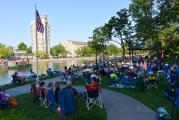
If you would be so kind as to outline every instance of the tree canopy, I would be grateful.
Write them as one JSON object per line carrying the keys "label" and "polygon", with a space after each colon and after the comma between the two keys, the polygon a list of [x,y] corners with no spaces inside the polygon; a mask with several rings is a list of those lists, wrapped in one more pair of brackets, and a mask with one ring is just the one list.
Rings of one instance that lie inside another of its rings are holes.
{"label": "tree canopy", "polygon": [[76,51],[77,55],[83,55],[81,56],[86,55],[95,54],[94,50],[92,50],[92,48],[87,45],[88,46],[85,46],[81,48],[80,48]]}
{"label": "tree canopy", "polygon": [[32,53],[32,46],[29,46],[26,50],[27,53]]}
{"label": "tree canopy", "polygon": [[60,44],[59,44],[55,46],[50,49],[50,52],[53,57],[58,57],[63,56],[67,54],[67,52],[64,46]]}
{"label": "tree canopy", "polygon": [[12,50],[8,47],[7,47],[4,45],[0,43],[0,58],[5,58],[13,55],[13,54]]}
{"label": "tree canopy", "polygon": [[[43,51],[38,51],[38,57],[42,59],[46,59],[49,58],[48,54],[47,54]],[[36,56],[36,53],[33,54]]]}
{"label": "tree canopy", "polygon": [[93,31],[93,41],[89,42],[92,44],[92,48],[95,48],[95,50],[102,49],[107,49],[107,47],[98,47],[100,44],[105,43],[109,41],[113,41],[117,43],[122,47],[123,51],[123,56],[125,56],[125,53],[126,47],[131,47],[135,46],[139,44],[143,44],[145,46],[155,46],[155,49],[151,50],[151,55],[154,54],[159,55],[161,54],[160,50],[163,50],[166,55],[170,56],[174,56],[179,53],[179,27],[178,23],[179,17],[179,2],[176,1],[178,0],[131,0],[131,4],[129,5],[129,9],[122,9],[117,12],[116,15],[111,17],[108,22],[104,24],[104,26],[99,27]]}
{"label": "tree canopy", "polygon": [[18,45],[18,50],[22,50],[26,51],[27,50],[27,46],[24,42],[20,42]]}
{"label": "tree canopy", "polygon": [[120,50],[116,45],[112,44],[111,44],[107,46],[106,51],[107,55],[115,55],[119,54]]}

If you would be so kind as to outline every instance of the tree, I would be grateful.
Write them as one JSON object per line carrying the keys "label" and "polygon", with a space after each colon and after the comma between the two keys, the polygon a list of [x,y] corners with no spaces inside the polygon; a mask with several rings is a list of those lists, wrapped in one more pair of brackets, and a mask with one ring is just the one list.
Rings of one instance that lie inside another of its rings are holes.
{"label": "tree", "polygon": [[67,52],[64,46],[60,44],[58,45],[57,45],[51,48],[50,52],[53,57],[57,57],[66,55],[67,53]]}
{"label": "tree", "polygon": [[159,50],[161,49],[164,50],[165,54],[168,55],[174,55],[177,50],[178,52],[179,48],[179,31],[177,31],[177,25],[175,24],[171,24],[169,25],[162,30],[159,31],[157,35],[157,39],[150,40],[152,41],[152,44],[154,44],[156,48],[157,49],[158,49],[157,51],[156,51],[152,51],[157,54],[160,54],[160,51],[158,51]]}
{"label": "tree", "polygon": [[25,43],[21,42],[18,44],[18,50],[24,50],[24,52],[27,48],[27,45]]}
{"label": "tree", "polygon": [[[133,31],[132,27],[131,22],[129,19],[130,16],[127,9],[121,9],[118,13],[117,11],[117,16],[115,16],[111,17],[111,18],[108,23],[109,25],[107,26],[108,28],[109,35],[108,36],[112,35],[111,38],[112,36],[117,38],[120,40],[118,41],[114,41],[116,42],[120,44],[123,50],[123,60],[125,57],[125,41],[126,41],[131,38]],[[113,41],[115,40],[111,40]],[[109,31],[110,30],[112,31]]]}
{"label": "tree", "polygon": [[102,53],[106,48],[105,41],[106,43],[106,37],[103,32],[102,29],[102,27],[99,27],[93,30],[93,32],[92,41],[88,42],[89,47],[94,51],[95,51],[96,55],[96,65],[98,65],[97,60],[97,58],[98,54]]}
{"label": "tree", "polygon": [[165,51],[165,55],[170,55],[171,57],[172,50],[175,54],[174,50],[175,52],[177,48],[177,39],[178,41],[177,35],[179,30],[177,26],[179,17],[178,8],[179,10],[179,3],[175,0],[132,0],[132,2],[129,7],[130,15],[131,13],[135,26],[135,31],[137,39],[141,41],[139,42],[145,43],[145,46],[153,46],[156,48],[151,52],[157,55],[161,54],[160,53],[160,49]]}
{"label": "tree", "polygon": [[[38,51],[38,57],[42,59],[46,59],[49,58],[48,54],[47,54],[43,51]],[[36,53],[33,54],[36,55]]]}
{"label": "tree", "polygon": [[5,58],[13,55],[13,53],[11,49],[0,43],[0,58]]}
{"label": "tree", "polygon": [[87,46],[85,46],[81,48],[80,48],[76,51],[77,55],[85,55],[94,54],[96,53],[92,50],[91,46],[90,48],[88,44]]}
{"label": "tree", "polygon": [[27,53],[32,53],[32,46],[29,46],[26,50]]}
{"label": "tree", "polygon": [[129,6],[129,11],[132,17],[135,24],[135,30],[137,39],[138,39],[143,42],[144,41],[145,41],[151,37],[153,33],[155,28],[155,24],[153,23],[155,23],[154,18],[156,12],[154,8],[153,10],[154,4],[154,0],[132,0],[132,2]]}
{"label": "tree", "polygon": [[178,9],[179,9],[178,5],[179,7],[179,2],[176,1],[178,0],[157,0],[157,7],[158,5],[156,12],[157,10],[157,14],[155,18],[156,23],[157,27],[159,30],[164,28],[171,24],[172,23],[177,23],[179,18],[179,14]]}
{"label": "tree", "polygon": [[106,50],[108,55],[117,55],[119,53],[119,49],[116,45],[112,44],[108,45],[110,46],[107,46]]}

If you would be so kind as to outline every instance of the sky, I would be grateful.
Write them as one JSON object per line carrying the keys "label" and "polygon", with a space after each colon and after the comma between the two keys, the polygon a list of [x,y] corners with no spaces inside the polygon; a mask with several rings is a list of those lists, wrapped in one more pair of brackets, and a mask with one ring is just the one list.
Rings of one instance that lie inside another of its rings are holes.
{"label": "sky", "polygon": [[123,8],[128,8],[131,0],[0,0],[0,16],[1,14],[0,21],[0,43],[7,44],[5,45],[10,45],[16,48],[19,42],[23,42],[30,46],[31,44],[31,29],[30,25],[31,21],[35,19],[35,3],[40,14],[41,13],[47,13],[48,15],[49,22],[51,29],[51,37],[50,43],[51,41],[51,46],[61,43],[65,40],[71,40],[88,41],[90,36],[92,36],[92,31],[97,27],[104,25],[110,18],[116,14],[116,12]]}

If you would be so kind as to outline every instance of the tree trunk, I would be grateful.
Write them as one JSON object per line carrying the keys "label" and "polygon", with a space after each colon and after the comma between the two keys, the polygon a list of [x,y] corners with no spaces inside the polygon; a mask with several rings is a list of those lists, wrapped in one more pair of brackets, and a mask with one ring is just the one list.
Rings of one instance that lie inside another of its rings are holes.
{"label": "tree trunk", "polygon": [[123,60],[125,60],[125,48],[124,44],[122,44],[123,54]]}
{"label": "tree trunk", "polygon": [[97,54],[97,50],[96,52],[96,66],[98,69],[98,65]]}

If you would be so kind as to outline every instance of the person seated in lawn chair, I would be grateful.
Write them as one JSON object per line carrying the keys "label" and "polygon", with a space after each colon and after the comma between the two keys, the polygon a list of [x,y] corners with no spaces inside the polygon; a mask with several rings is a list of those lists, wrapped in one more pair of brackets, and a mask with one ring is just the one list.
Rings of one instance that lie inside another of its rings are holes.
{"label": "person seated in lawn chair", "polygon": [[16,71],[12,76],[13,79],[12,79],[11,83],[18,83],[16,82],[20,83],[20,78],[17,73]]}
{"label": "person seated in lawn chair", "polygon": [[3,109],[6,107],[8,107],[10,105],[12,107],[16,107],[17,105],[17,103],[15,99],[11,96],[8,94],[4,92],[6,91],[3,91],[0,87],[0,108]]}
{"label": "person seated in lawn chair", "polygon": [[75,90],[72,86],[72,82],[71,81],[67,81],[67,82],[66,86],[62,89],[60,90],[58,98],[59,102],[59,106],[63,115],[67,115],[74,114],[76,112],[77,98],[78,92],[77,94],[76,88]]}
{"label": "person seated in lawn chair", "polygon": [[137,75],[130,67],[128,74],[128,75],[132,80],[136,79]]}
{"label": "person seated in lawn chair", "polygon": [[34,82],[31,83],[31,92],[33,95],[34,96],[33,101],[34,103],[38,101],[39,101],[40,94],[39,87],[39,82],[34,81]]}
{"label": "person seated in lawn chair", "polygon": [[157,82],[155,74],[153,72],[149,72],[147,78],[148,76],[147,81],[147,86],[149,87],[153,86],[153,87],[157,88],[158,84],[158,82]]}
{"label": "person seated in lawn chair", "polygon": [[91,79],[94,79],[92,78],[97,79],[95,80],[99,83],[101,79],[101,78],[98,74],[96,70],[95,69],[91,75]]}
{"label": "person seated in lawn chair", "polygon": [[7,107],[9,96],[6,95],[4,91],[0,88],[0,108],[2,108],[2,109],[6,107]]}
{"label": "person seated in lawn chair", "polygon": [[54,75],[50,67],[47,71],[46,71],[48,76],[52,77]]}
{"label": "person seated in lawn chair", "polygon": [[178,70],[171,70],[169,75],[167,77],[167,82],[168,82],[170,86],[175,87],[175,86],[179,86],[179,82],[178,78],[179,76],[179,72],[176,71]]}
{"label": "person seated in lawn chair", "polygon": [[118,77],[117,76],[115,72],[113,71],[111,71],[110,77],[108,82],[110,86],[111,85],[115,85]]}
{"label": "person seated in lawn chair", "polygon": [[48,84],[48,89],[47,90],[49,101],[49,106],[51,110],[55,111],[56,109],[55,105],[55,101],[54,88],[54,84],[52,82]]}
{"label": "person seated in lawn chair", "polygon": [[177,67],[175,71],[176,75],[174,79],[174,84],[175,88],[179,88],[179,67]]}
{"label": "person seated in lawn chair", "polygon": [[86,105],[88,110],[92,109],[93,106],[96,105],[101,108],[103,107],[102,105],[101,92],[99,84],[94,77],[91,81],[91,84],[87,85],[86,85],[85,89],[85,93],[84,93],[86,100]]}
{"label": "person seated in lawn chair", "polygon": [[63,80],[64,84],[67,80],[68,78],[68,70],[66,65],[64,68],[63,78],[64,76],[64,82]]}
{"label": "person seated in lawn chair", "polygon": [[85,84],[90,84],[91,82],[91,76],[90,72],[86,71],[87,72],[83,72],[83,75],[85,80]]}
{"label": "person seated in lawn chair", "polygon": [[40,82],[39,86],[38,90],[39,88],[38,92],[39,90],[40,95],[39,95],[41,106],[44,106],[46,109],[48,106],[48,95],[47,91],[45,87],[45,82]]}
{"label": "person seated in lawn chair", "polygon": [[135,83],[135,90],[139,89],[137,90],[144,92],[145,88],[145,80],[144,76],[140,76],[136,78]]}
{"label": "person seated in lawn chair", "polygon": [[153,72],[153,70],[151,66],[148,66],[146,72],[147,70],[147,74],[150,74],[148,73]]}
{"label": "person seated in lawn chair", "polygon": [[59,104],[58,101],[59,103],[58,96],[61,89],[60,88],[60,82],[56,82],[55,85],[55,103],[58,104]]}

